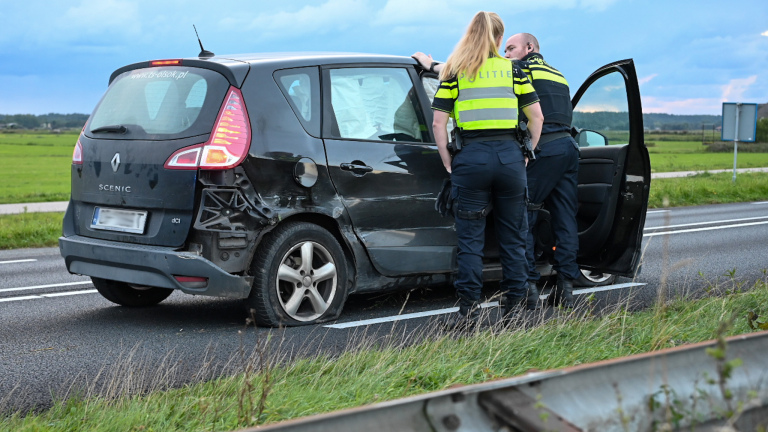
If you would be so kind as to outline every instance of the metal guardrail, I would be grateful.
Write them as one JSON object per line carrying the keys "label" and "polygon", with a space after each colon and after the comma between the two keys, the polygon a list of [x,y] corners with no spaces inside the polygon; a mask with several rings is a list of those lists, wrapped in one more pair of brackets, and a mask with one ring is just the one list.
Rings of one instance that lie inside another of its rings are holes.
{"label": "metal guardrail", "polygon": [[[726,422],[728,406],[743,408],[739,415],[731,416],[738,430],[753,431],[768,425],[768,331],[727,338],[726,360],[740,359],[743,364],[734,369],[726,381],[717,367],[722,365],[706,349],[716,347],[718,341],[713,341],[557,370],[530,373],[514,378],[455,388],[443,391],[250,429],[245,431],[317,432],[374,431],[393,432],[428,431],[432,432],[495,431],[651,431],[668,421],[673,427],[712,430]],[[723,396],[725,390],[733,395],[729,401]]]}

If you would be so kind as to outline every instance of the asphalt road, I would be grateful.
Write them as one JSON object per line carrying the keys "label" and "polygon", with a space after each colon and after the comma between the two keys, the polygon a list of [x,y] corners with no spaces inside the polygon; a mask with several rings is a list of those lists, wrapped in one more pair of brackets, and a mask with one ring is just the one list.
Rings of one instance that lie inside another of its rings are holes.
{"label": "asphalt road", "polygon": [[[336,323],[288,329],[264,329],[246,326],[246,313],[240,301],[185,295],[177,292],[157,307],[136,309],[115,306],[96,293],[88,278],[68,274],[56,248],[0,251],[0,410],[48,407],[52,395],[64,395],[76,388],[87,394],[99,393],[109,395],[170,383],[177,384],[242,369],[244,357],[251,356],[254,348],[269,341],[268,352],[283,359],[322,353],[334,354],[372,341],[413,341],[425,334],[439,316],[455,305],[451,288],[350,297],[341,318]],[[648,211],[645,233],[642,272],[634,281],[621,278],[613,286],[581,291],[581,298],[590,293],[603,308],[622,303],[638,309],[650,305],[662,294],[666,297],[700,293],[711,287],[751,286],[755,281],[768,279],[768,201]],[[491,305],[487,310],[493,314],[498,310]]]}

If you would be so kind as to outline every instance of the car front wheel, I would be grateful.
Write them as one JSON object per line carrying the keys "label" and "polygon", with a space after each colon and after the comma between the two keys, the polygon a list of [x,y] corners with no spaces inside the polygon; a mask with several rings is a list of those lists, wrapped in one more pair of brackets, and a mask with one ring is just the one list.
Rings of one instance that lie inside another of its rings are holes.
{"label": "car front wheel", "polygon": [[328,231],[316,225],[303,222],[289,222],[269,233],[258,247],[252,263],[251,273],[254,277],[252,289],[247,301],[257,325],[272,327],[313,324],[338,318],[346,298],[348,290],[347,265],[344,253],[335,237]]}
{"label": "car front wheel", "polygon": [[160,303],[173,293],[173,289],[166,288],[133,286],[128,283],[93,277],[91,279],[94,286],[101,295],[108,300],[119,305],[131,307],[142,307],[151,306]]}

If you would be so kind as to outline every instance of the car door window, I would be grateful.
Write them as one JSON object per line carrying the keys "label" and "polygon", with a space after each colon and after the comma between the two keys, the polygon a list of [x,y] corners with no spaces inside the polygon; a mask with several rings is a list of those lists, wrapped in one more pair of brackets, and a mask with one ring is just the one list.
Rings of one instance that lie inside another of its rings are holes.
{"label": "car door window", "polygon": [[625,80],[619,72],[612,72],[600,78],[588,88],[579,101],[578,105],[574,108],[573,119],[573,125],[579,133],[576,138],[580,147],[588,147],[627,144],[629,140],[630,121]]}
{"label": "car door window", "polygon": [[428,138],[428,129],[410,77],[406,69],[402,68],[343,68],[330,70],[331,98],[331,105],[337,126],[332,132],[333,137],[347,139],[416,142],[426,142]]}
{"label": "car door window", "polygon": [[274,78],[278,83],[280,89],[305,130],[311,135],[316,136],[320,136],[320,96],[319,73],[318,68],[314,67],[279,70],[274,73]]}

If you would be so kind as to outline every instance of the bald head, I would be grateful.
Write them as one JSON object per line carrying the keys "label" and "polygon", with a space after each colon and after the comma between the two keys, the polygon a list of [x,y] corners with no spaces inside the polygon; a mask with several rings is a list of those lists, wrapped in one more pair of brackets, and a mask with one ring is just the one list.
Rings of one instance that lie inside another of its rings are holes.
{"label": "bald head", "polygon": [[531,52],[538,53],[540,48],[538,41],[532,34],[526,33],[519,33],[512,36],[506,41],[505,48],[505,57],[511,59],[522,59]]}

